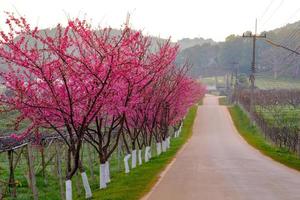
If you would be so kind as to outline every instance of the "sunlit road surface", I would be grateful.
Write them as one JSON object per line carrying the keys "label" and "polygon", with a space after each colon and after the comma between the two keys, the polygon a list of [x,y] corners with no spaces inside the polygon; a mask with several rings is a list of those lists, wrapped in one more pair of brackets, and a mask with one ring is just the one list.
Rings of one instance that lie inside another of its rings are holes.
{"label": "sunlit road surface", "polygon": [[193,130],[193,135],[183,150],[178,153],[174,161],[163,174],[161,178],[148,195],[143,198],[149,200],[222,200],[226,199],[231,200],[239,199],[252,200],[300,200],[300,173],[284,166],[263,155],[245,142],[237,132],[234,126],[226,107],[218,105],[218,99],[214,96],[206,96],[204,100],[204,105],[199,107]]}

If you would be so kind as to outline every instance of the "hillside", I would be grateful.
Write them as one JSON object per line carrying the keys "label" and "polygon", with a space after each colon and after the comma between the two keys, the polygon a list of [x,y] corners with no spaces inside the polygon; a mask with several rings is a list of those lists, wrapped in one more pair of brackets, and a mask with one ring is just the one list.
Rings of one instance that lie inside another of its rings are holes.
{"label": "hillside", "polygon": [[[238,35],[229,35],[224,42],[213,43],[209,45],[205,45],[190,47],[182,50],[177,60],[180,63],[187,59],[193,64],[193,74],[196,78],[201,75],[208,76],[212,74],[219,75],[226,73],[230,73],[234,71],[234,67],[238,66],[241,73],[249,73],[252,57],[252,40],[244,38]],[[300,79],[300,67],[297,63],[300,61],[298,57],[283,49],[274,47],[267,43],[262,39],[257,40],[257,58],[256,62],[257,68],[257,74],[263,76],[284,77]],[[292,49],[299,50],[300,44],[300,21],[266,32],[267,38],[275,42]]]}
{"label": "hillside", "polygon": [[180,46],[181,50],[183,50],[191,47],[198,46],[196,45],[200,46],[204,44],[216,44],[214,43],[216,42],[211,39],[205,39],[201,37],[199,38],[194,38],[192,39],[188,38],[184,38],[180,40],[177,41],[177,42]]}

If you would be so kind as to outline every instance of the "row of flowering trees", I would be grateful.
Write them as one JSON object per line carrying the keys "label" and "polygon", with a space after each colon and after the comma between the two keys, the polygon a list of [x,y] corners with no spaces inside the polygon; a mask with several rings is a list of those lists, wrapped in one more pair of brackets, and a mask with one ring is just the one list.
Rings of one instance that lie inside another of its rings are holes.
{"label": "row of flowering trees", "polygon": [[19,140],[31,134],[39,137],[43,129],[51,129],[61,136],[68,147],[69,156],[67,162],[66,187],[66,200],[72,199],[72,188],[71,180],[75,173],[80,170],[87,198],[91,198],[92,194],[80,155],[83,142],[88,142],[98,153],[100,165],[100,188],[105,188],[110,179],[109,166],[109,159],[121,140],[125,144],[127,154],[124,159],[126,173],[130,172],[128,161],[131,156],[131,168],[136,167],[137,163],[142,164],[142,149],[145,148],[144,159],[146,163],[151,157],[151,144],[155,142],[159,153],[166,150],[170,144],[169,127],[178,125],[185,115],[189,107],[198,101],[204,94],[204,87],[186,76],[187,65],[179,67],[174,64],[178,49],[178,45],[173,45],[168,41],[158,47],[156,51],[150,50],[151,40],[139,31],[134,31],[127,26],[122,29],[120,34],[112,34],[110,29],[95,30],[84,20],[70,20],[65,28],[58,24],[54,32],[47,32],[36,27],[32,28],[25,18],[9,14],[6,23],[9,31],[0,31],[0,58],[9,68],[1,72],[1,83],[11,92],[1,95],[1,104],[8,110],[17,110],[20,114],[16,121],[16,129],[23,120],[30,120],[30,126],[20,134],[11,134]]}

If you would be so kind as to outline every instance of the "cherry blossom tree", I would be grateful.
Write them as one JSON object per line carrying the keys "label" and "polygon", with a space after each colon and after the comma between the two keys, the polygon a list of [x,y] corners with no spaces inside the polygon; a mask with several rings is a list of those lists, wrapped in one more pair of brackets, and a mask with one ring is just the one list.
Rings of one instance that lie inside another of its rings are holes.
{"label": "cherry blossom tree", "polygon": [[66,183],[66,200],[72,200],[72,178],[79,168],[85,190],[86,198],[91,198],[92,194],[80,155],[83,142],[87,142],[95,148],[99,155],[100,169],[100,188],[105,188],[110,179],[109,170],[109,159],[122,138],[127,154],[124,159],[127,174],[129,170],[128,160],[132,156],[132,168],[136,167],[138,146],[138,162],[142,164],[141,148],[145,147],[145,163],[151,158],[151,145],[154,138],[157,144],[157,152],[166,151],[170,143],[169,127],[180,123],[191,105],[195,104],[204,95],[205,87],[186,76],[188,65],[178,66],[174,63],[178,52],[178,46],[173,44],[169,40],[159,46],[155,52],[150,50],[151,41],[139,31],[135,31],[125,26],[118,35],[111,34],[111,29],[94,30],[85,20],[69,20],[66,28],[59,25],[51,32],[31,27],[24,17],[16,17],[9,13],[6,21],[8,32],[0,31],[0,58],[7,64],[8,69],[0,73],[1,83],[9,90],[11,95],[2,94],[0,103],[8,110],[17,110],[20,114],[16,121],[16,129],[23,120],[29,120],[30,124],[27,129],[20,134],[11,134],[17,139],[21,140],[31,134],[39,138],[43,129],[51,129],[63,138],[68,148]]}

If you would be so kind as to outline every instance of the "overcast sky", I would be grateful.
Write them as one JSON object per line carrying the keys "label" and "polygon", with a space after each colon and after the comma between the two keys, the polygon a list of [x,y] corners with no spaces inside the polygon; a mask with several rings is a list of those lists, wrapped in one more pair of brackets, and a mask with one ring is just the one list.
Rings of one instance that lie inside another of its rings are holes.
{"label": "overcast sky", "polygon": [[67,20],[67,16],[74,17],[78,16],[82,18],[92,19],[94,25],[109,26],[115,28],[119,28],[125,22],[127,13],[131,13],[130,23],[134,29],[142,29],[144,33],[165,38],[171,36],[172,40],[182,39],[187,37],[191,38],[198,37],[211,38],[217,41],[221,41],[231,34],[240,34],[245,31],[254,29],[254,23],[256,16],[258,19],[259,31],[272,29],[295,21],[300,20],[300,0],[146,0],[46,0],[0,0],[0,28],[4,26],[5,18],[4,11],[8,11],[21,14],[27,17],[32,24],[37,25],[43,28],[48,27],[52,27],[59,22],[65,24]]}

